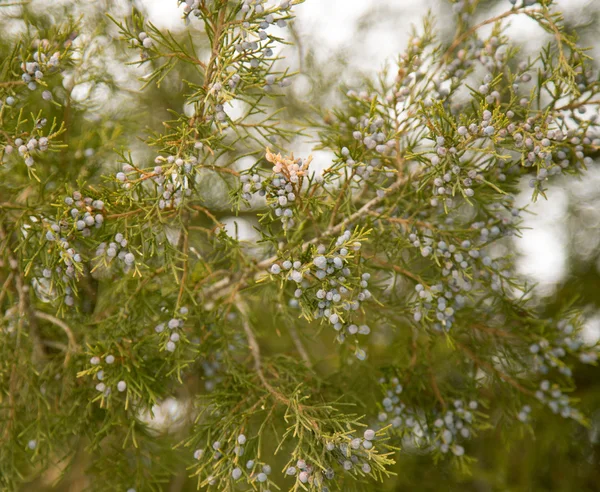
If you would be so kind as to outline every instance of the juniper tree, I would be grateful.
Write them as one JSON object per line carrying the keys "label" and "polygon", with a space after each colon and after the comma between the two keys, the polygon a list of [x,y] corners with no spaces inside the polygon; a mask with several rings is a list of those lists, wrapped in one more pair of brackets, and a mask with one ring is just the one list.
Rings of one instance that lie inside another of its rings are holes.
{"label": "juniper tree", "polygon": [[[295,76],[280,51],[298,1],[187,0],[179,3],[186,34],[169,33],[146,21],[141,11],[106,2],[104,13],[69,2],[69,13],[56,6],[41,10],[25,4],[2,7],[3,25],[20,25],[3,41],[0,69],[0,298],[1,316],[0,399],[0,479],[3,489],[15,490],[37,478],[57,481],[83,462],[86,489],[156,491],[189,478],[200,489],[221,490],[382,490],[381,480],[393,483],[394,463],[404,454],[426,453],[435,464],[446,460],[463,469],[471,467],[470,440],[496,425],[503,431],[530,423],[545,412],[586,425],[587,419],[572,396],[574,362],[596,364],[599,348],[582,343],[582,317],[569,298],[550,320],[531,303],[531,286],[516,274],[512,247],[527,209],[514,202],[523,182],[531,186],[531,200],[544,199],[547,186],[558,177],[584,175],[598,149],[598,80],[588,57],[549,0],[508,2],[502,14],[479,21],[477,2],[454,2],[456,33],[449,43],[437,38],[433,15],[415,29],[406,48],[390,66],[354,87],[341,87],[338,106],[304,109],[301,120],[285,112],[286,93]],[[535,57],[523,57],[504,31],[514,16],[528,16],[553,37]],[[255,238],[247,240],[223,220],[233,214],[254,225]],[[152,127],[152,111],[175,91],[186,104],[158,110],[162,125]],[[313,139],[316,158],[293,152],[304,137]],[[173,407],[167,426],[156,421]],[[127,82],[136,75],[143,81],[134,88]],[[143,109],[143,117],[120,107]]]}

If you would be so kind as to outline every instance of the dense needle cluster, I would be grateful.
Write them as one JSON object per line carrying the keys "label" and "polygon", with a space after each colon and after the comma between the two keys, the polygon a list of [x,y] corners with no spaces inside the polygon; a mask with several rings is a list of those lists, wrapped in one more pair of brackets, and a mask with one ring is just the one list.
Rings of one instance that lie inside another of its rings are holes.
{"label": "dense needle cluster", "polygon": [[[29,29],[0,42],[0,430],[0,488],[12,489],[90,451],[93,482],[110,489],[147,491],[192,480],[200,490],[384,490],[408,455],[432,455],[438,465],[468,468],[478,447],[472,442],[500,421],[502,432],[532,430],[540,416],[558,414],[574,427],[589,423],[573,392],[577,368],[598,362],[600,346],[586,343],[581,333],[585,319],[577,299],[562,299],[550,317],[515,268],[514,239],[521,234],[528,198],[545,199],[551,182],[584,174],[595,162],[600,144],[599,77],[549,1],[511,1],[504,12],[478,25],[479,1],[453,1],[457,32],[449,44],[437,40],[433,18],[428,16],[390,69],[341,89],[336,108],[297,103],[291,68],[283,57],[298,0],[172,0],[185,20],[181,32],[166,32],[146,20],[140,11],[125,12],[112,5],[107,26],[87,12],[78,23],[15,5]],[[504,29],[513,16],[526,16],[551,35],[548,46],[524,61]],[[293,157],[308,134],[315,143],[315,159]],[[136,75],[150,92],[133,92]]]}

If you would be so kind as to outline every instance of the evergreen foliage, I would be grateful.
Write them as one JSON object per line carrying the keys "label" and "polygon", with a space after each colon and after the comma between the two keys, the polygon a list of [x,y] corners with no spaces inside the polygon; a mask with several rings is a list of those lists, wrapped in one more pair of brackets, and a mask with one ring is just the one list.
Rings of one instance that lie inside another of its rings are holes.
{"label": "evergreen foliage", "polygon": [[[548,184],[560,176],[584,176],[600,146],[597,113],[600,85],[589,58],[550,1],[506,2],[505,13],[475,23],[477,1],[454,2],[457,30],[450,44],[437,39],[435,17],[428,16],[395,62],[359,86],[342,88],[337,107],[305,108],[300,119],[285,110],[286,92],[295,77],[279,54],[298,1],[187,0],[179,5],[189,32],[182,36],[157,29],[136,9],[126,11],[109,1],[102,13],[70,1],[70,15],[58,5],[42,11],[26,4],[0,4],[3,21],[19,28],[0,42],[0,488],[14,491],[38,479],[58,483],[83,465],[89,489],[150,491],[192,477],[197,488],[213,490],[380,490],[396,480],[394,464],[403,455],[427,455],[432,463],[450,462],[465,473],[477,464],[468,452],[472,438],[498,426],[506,435],[516,428],[528,432],[531,421],[547,412],[585,427],[589,418],[577,408],[573,365],[597,363],[599,347],[584,344],[580,336],[584,317],[570,298],[549,318],[530,303],[532,287],[516,274],[512,246],[528,208],[515,204],[523,182],[530,184],[532,200],[544,199]],[[536,57],[524,59],[504,31],[513,16],[528,16],[554,38]],[[294,155],[294,145],[305,135],[333,156],[330,162]],[[233,213],[254,225],[251,240],[223,220]],[[155,101],[185,101],[164,109]],[[490,36],[480,37],[483,26],[493,26]],[[139,75],[144,93],[130,82]]]}

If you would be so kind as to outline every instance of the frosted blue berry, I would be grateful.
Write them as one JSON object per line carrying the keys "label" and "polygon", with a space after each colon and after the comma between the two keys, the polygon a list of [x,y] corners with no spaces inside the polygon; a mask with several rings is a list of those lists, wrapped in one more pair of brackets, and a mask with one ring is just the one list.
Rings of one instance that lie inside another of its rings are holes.
{"label": "frosted blue berry", "polygon": [[126,382],[122,380],[118,382],[117,387],[117,388],[119,392],[123,392],[126,390],[127,386]]}
{"label": "frosted blue berry", "polygon": [[324,271],[327,267],[327,259],[323,256],[318,256],[314,258],[313,263],[316,267]]}
{"label": "frosted blue berry", "polygon": [[268,478],[266,474],[262,472],[257,475],[257,480],[262,483],[266,481],[267,481]]}
{"label": "frosted blue berry", "polygon": [[232,477],[234,480],[238,480],[242,475],[242,470],[238,467],[236,467],[232,472]]}
{"label": "frosted blue berry", "polygon": [[375,438],[375,431],[371,429],[367,429],[364,433],[363,438],[364,436],[364,439],[371,441]]}
{"label": "frosted blue berry", "polygon": [[276,275],[280,273],[281,273],[281,267],[277,264],[273,264],[270,269],[271,273]]}

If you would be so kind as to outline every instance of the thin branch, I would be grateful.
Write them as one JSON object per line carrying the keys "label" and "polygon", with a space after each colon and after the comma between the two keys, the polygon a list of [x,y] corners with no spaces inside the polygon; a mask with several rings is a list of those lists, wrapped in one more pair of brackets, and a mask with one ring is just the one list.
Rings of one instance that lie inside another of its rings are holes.
{"label": "thin branch", "polygon": [[183,232],[183,245],[182,252],[184,256],[183,261],[183,271],[182,276],[180,280],[180,287],[178,296],[177,301],[177,308],[180,307],[184,292],[188,274],[189,262],[189,233],[187,227],[187,220],[184,225]]}
{"label": "thin branch", "polygon": [[7,291],[8,291],[8,287],[14,276],[14,272],[11,272],[6,279],[0,291],[0,306],[1,306]]}
{"label": "thin branch", "polygon": [[62,329],[66,333],[68,340],[68,347],[67,354],[65,357],[64,366],[66,367],[70,360],[71,354],[75,353],[78,349],[78,345],[75,337],[70,327],[63,321],[50,314],[40,311],[34,311],[33,313],[35,317],[39,318],[49,322]]}
{"label": "thin branch", "polygon": [[294,324],[293,323],[288,325],[288,331],[293,342],[297,349],[305,364],[308,368],[312,368],[312,363],[304,345],[301,340]]}
{"label": "thin branch", "polygon": [[524,387],[513,378],[507,374],[500,370],[496,368],[492,365],[476,356],[469,348],[458,342],[455,342],[458,347],[478,366],[486,369],[490,372],[494,373],[506,382],[524,394],[530,396],[534,396],[533,392]]}
{"label": "thin branch", "polygon": [[[396,180],[382,195],[375,197],[366,203],[357,211],[336,225],[327,229],[322,236],[314,238],[314,239],[303,244],[303,249],[306,249],[310,245],[315,244],[322,240],[325,237],[332,236],[339,233],[351,223],[367,214],[371,209],[384,201],[389,195],[408,182],[409,178],[405,178]],[[262,269],[267,267],[277,260],[277,254],[264,260],[256,265],[257,267]]]}
{"label": "thin branch", "polygon": [[249,321],[249,316],[247,306],[239,296],[236,299],[236,305],[242,317],[242,325],[248,340],[249,346],[254,363],[254,368],[262,384],[275,399],[290,407],[291,401],[282,394],[269,383],[263,371],[261,359],[260,348]]}
{"label": "thin branch", "polygon": [[529,10],[517,9],[509,10],[499,15],[484,21],[472,27],[461,35],[456,38],[446,51],[442,58],[442,63],[447,63],[448,59],[458,46],[484,26],[495,23],[507,17],[520,13],[526,14],[541,13],[543,12],[541,10],[533,9]]}
{"label": "thin branch", "polygon": [[447,406],[439,388],[435,374],[433,370],[433,366],[432,362],[431,351],[429,347],[427,349],[427,357],[429,365],[428,370],[430,377],[431,385],[434,393],[437,399],[440,403],[445,412]]}

